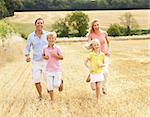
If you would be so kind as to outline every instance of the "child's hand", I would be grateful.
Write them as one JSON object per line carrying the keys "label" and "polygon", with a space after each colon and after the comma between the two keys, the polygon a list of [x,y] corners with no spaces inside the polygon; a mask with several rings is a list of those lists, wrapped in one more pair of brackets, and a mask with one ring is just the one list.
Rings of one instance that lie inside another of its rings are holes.
{"label": "child's hand", "polygon": [[93,71],[95,70],[91,67],[88,67],[89,71]]}
{"label": "child's hand", "polygon": [[51,53],[51,57],[52,56],[56,58],[58,57],[58,56],[55,51],[52,51]]}
{"label": "child's hand", "polygon": [[99,64],[96,66],[101,67],[105,67],[105,64]]}
{"label": "child's hand", "polygon": [[46,55],[42,57],[46,60],[50,59],[49,58],[49,57],[50,56]]}

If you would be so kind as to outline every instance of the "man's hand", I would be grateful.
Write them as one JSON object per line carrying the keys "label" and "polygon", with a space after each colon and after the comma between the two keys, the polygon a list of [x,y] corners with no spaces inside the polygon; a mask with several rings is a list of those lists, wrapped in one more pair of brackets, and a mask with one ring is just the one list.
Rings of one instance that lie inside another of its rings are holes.
{"label": "man's hand", "polygon": [[30,56],[26,56],[26,62],[30,62],[31,60]]}

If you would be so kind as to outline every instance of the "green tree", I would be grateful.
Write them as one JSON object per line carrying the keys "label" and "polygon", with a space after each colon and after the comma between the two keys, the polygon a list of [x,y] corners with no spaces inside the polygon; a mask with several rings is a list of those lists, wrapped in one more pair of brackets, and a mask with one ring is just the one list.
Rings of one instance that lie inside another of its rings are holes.
{"label": "green tree", "polygon": [[14,1],[23,1],[23,5],[22,10],[64,10],[68,9],[67,10],[71,9],[74,10],[91,9],[120,9],[137,8],[149,8],[149,0],[42,0],[11,0]]}
{"label": "green tree", "polygon": [[109,36],[120,36],[124,35],[124,31],[125,29],[121,26],[120,25],[115,23],[116,24],[111,24],[109,28],[108,27],[108,31],[107,31]]}
{"label": "green tree", "polygon": [[66,18],[62,19],[64,18],[60,19],[58,19],[52,26],[52,30],[56,32],[59,38],[60,37],[68,37],[69,35],[69,26],[67,24]]}
{"label": "green tree", "polygon": [[9,35],[14,32],[15,32],[14,28],[8,23],[7,22],[2,20],[1,22],[0,20],[0,37],[5,38],[7,38],[5,37]]}
{"label": "green tree", "polygon": [[9,14],[9,16],[13,16],[14,14],[14,5],[13,7],[14,3],[13,5],[13,0],[4,0],[5,2],[5,4],[8,10]]}
{"label": "green tree", "polygon": [[75,36],[82,37],[86,35],[87,34],[88,24],[89,20],[88,15],[85,14],[85,13],[78,11],[76,12],[74,12],[68,15],[67,18],[68,23],[71,29],[71,32],[76,33]]}
{"label": "green tree", "polygon": [[1,0],[0,3],[0,19],[5,18],[7,15],[8,17],[8,11],[6,6],[4,0]]}
{"label": "green tree", "polygon": [[88,24],[89,20],[88,15],[87,15],[82,12],[81,12],[77,11],[79,12],[74,12],[66,16],[65,18],[57,20],[52,26],[52,30],[56,32],[57,33],[59,37],[74,37],[74,36],[78,37],[82,37],[86,35],[87,34]]}

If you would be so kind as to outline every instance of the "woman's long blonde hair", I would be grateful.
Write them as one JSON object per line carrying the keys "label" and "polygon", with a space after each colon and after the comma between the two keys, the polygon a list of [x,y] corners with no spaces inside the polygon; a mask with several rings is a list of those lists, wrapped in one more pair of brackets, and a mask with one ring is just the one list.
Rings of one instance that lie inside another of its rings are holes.
{"label": "woman's long blonde hair", "polygon": [[98,19],[94,19],[91,23],[91,25],[90,32],[88,33],[93,33],[94,32],[94,28],[93,27],[96,22],[100,22],[99,21]]}

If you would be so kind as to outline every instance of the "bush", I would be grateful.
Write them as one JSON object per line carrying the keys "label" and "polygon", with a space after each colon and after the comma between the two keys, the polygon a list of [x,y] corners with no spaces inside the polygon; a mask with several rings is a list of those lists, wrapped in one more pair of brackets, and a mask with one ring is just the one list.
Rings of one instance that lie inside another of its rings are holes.
{"label": "bush", "polygon": [[107,31],[109,36],[120,36],[124,35],[125,29],[126,28],[124,28],[118,24],[111,24],[108,30],[109,31]]}
{"label": "bush", "polygon": [[5,5],[5,4],[4,0],[0,1],[0,19],[5,18],[7,16],[8,16],[9,13]]}
{"label": "bush", "polygon": [[19,32],[20,36],[26,40],[27,40],[28,36],[28,35],[29,34],[25,33],[20,32],[20,34]]}
{"label": "bush", "polygon": [[52,25],[52,30],[56,32],[58,37],[68,37],[69,35],[69,27],[68,27],[66,19],[65,18],[63,19],[59,19],[55,22],[56,23]]}
{"label": "bush", "polygon": [[130,31],[130,35],[139,35],[150,34],[150,29],[146,30],[141,30],[135,29],[137,30],[132,30]]}
{"label": "bush", "polygon": [[150,29],[146,30],[141,30],[142,32],[142,34],[150,34]]}
{"label": "bush", "polygon": [[87,33],[87,29],[89,28],[88,25],[89,20],[88,15],[84,14],[86,13],[80,12],[74,12],[69,15],[67,17],[69,25],[70,26],[72,30],[71,31],[72,34],[74,34],[74,36],[81,37],[85,36]]}
{"label": "bush", "polygon": [[127,33],[128,30],[126,30],[128,29],[121,26],[118,24],[111,24],[111,25],[108,30],[109,31],[107,31],[109,36],[124,36],[133,35],[137,35],[150,34],[150,29],[146,30],[135,29],[131,29],[130,32]]}
{"label": "bush", "polygon": [[6,38],[8,34],[9,36],[10,34],[15,32],[14,28],[8,23],[4,21],[0,21],[0,37],[2,38]]}
{"label": "bush", "polygon": [[55,22],[52,26],[52,30],[55,31],[57,32],[55,33],[57,33],[59,37],[82,37],[86,35],[87,34],[88,24],[89,20],[88,15],[85,14],[81,12],[74,12],[68,15],[63,19],[60,19]]}

